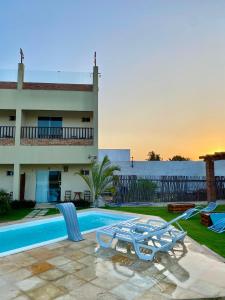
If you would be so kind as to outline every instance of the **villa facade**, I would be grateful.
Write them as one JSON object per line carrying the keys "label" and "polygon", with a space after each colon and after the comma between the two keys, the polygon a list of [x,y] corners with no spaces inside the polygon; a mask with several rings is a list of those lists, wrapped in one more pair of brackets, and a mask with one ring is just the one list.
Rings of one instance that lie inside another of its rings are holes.
{"label": "villa facade", "polygon": [[11,194],[14,200],[34,200],[38,202],[53,202],[65,199],[65,193],[69,191],[73,200],[74,196],[83,198],[83,194],[87,187],[85,183],[77,173],[81,172],[88,174],[91,162],[98,156],[98,66],[93,66],[93,73],[89,74],[89,83],[76,79],[71,80],[69,75],[63,77],[59,72],[50,74],[42,80],[34,76],[33,79],[27,75],[23,63],[18,63],[17,80],[5,78],[0,78],[0,188]]}

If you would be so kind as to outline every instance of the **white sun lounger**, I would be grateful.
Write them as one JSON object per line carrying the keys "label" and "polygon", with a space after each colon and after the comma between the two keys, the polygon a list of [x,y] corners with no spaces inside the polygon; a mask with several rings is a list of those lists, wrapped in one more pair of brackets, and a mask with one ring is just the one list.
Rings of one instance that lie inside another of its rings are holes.
{"label": "white sun lounger", "polygon": [[[106,248],[112,247],[113,241],[115,239],[133,244],[134,249],[138,257],[143,260],[153,260],[157,252],[161,251],[166,252],[173,248],[176,242],[183,240],[186,234],[185,232],[178,230],[171,226],[161,229],[154,229],[144,225],[132,223],[133,222],[125,222],[118,225],[110,226],[97,230],[96,237],[97,241],[101,247]],[[109,238],[109,241],[107,242],[102,239],[105,237]]]}

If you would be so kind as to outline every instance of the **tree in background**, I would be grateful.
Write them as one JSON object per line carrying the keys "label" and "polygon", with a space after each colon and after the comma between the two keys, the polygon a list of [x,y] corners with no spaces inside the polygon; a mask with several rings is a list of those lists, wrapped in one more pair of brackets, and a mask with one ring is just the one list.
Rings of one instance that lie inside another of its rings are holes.
{"label": "tree in background", "polygon": [[168,159],[171,161],[190,161],[190,158],[187,158],[180,155],[176,155],[171,158]]}
{"label": "tree in background", "polygon": [[154,151],[150,151],[147,156],[148,156],[147,161],[161,161],[162,159],[160,156],[160,154],[156,154]]}

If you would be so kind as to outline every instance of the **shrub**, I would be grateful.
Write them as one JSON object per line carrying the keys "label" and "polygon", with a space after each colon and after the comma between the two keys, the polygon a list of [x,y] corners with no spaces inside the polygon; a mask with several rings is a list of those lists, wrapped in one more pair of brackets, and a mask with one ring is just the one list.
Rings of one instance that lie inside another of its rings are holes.
{"label": "shrub", "polygon": [[71,201],[75,206],[77,208],[89,208],[90,206],[90,202],[83,200],[73,200],[75,201]]}
{"label": "shrub", "polygon": [[34,208],[36,204],[36,202],[31,200],[15,200],[11,202],[11,205],[12,209],[16,209],[29,208]]}
{"label": "shrub", "polygon": [[7,214],[7,213],[10,209],[10,203],[9,205],[10,198],[9,194],[4,191],[5,190],[0,190],[0,215],[2,215]]}

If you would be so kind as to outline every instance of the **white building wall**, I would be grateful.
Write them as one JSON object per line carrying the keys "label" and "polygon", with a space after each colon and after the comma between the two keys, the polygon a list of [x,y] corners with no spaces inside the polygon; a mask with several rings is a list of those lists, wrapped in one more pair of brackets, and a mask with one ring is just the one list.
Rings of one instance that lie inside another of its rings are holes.
{"label": "white building wall", "polygon": [[98,152],[98,160],[101,161],[103,160],[104,156],[108,155],[107,156],[109,157],[110,161],[130,161],[130,149],[99,149]]}
{"label": "white building wall", "polygon": [[[118,174],[125,175],[153,176],[205,176],[205,161],[133,161],[133,168],[130,159],[130,149],[99,149],[99,161],[101,161],[106,154],[112,163],[120,166],[121,170]],[[215,161],[215,176],[225,176],[225,160],[223,161]]]}
{"label": "white building wall", "polygon": [[[58,111],[60,112],[54,111],[27,111],[23,113],[23,119],[22,126],[38,126],[38,117],[61,117],[63,118],[62,125],[64,127],[93,127],[93,112],[75,112]],[[82,122],[82,117],[90,117],[90,122]]]}
{"label": "white building wall", "polygon": [[[153,176],[206,176],[205,169],[205,163],[202,161],[150,161],[152,162],[144,161],[134,161],[132,169],[131,162],[126,161],[120,162],[122,161],[113,161],[113,163],[120,166],[121,170],[118,174],[125,175]],[[215,176],[225,176],[225,161],[215,161]]]}
{"label": "white building wall", "polygon": [[13,165],[1,165],[0,168],[0,188],[9,193],[13,191],[13,176],[7,176],[7,171],[13,171]]}

